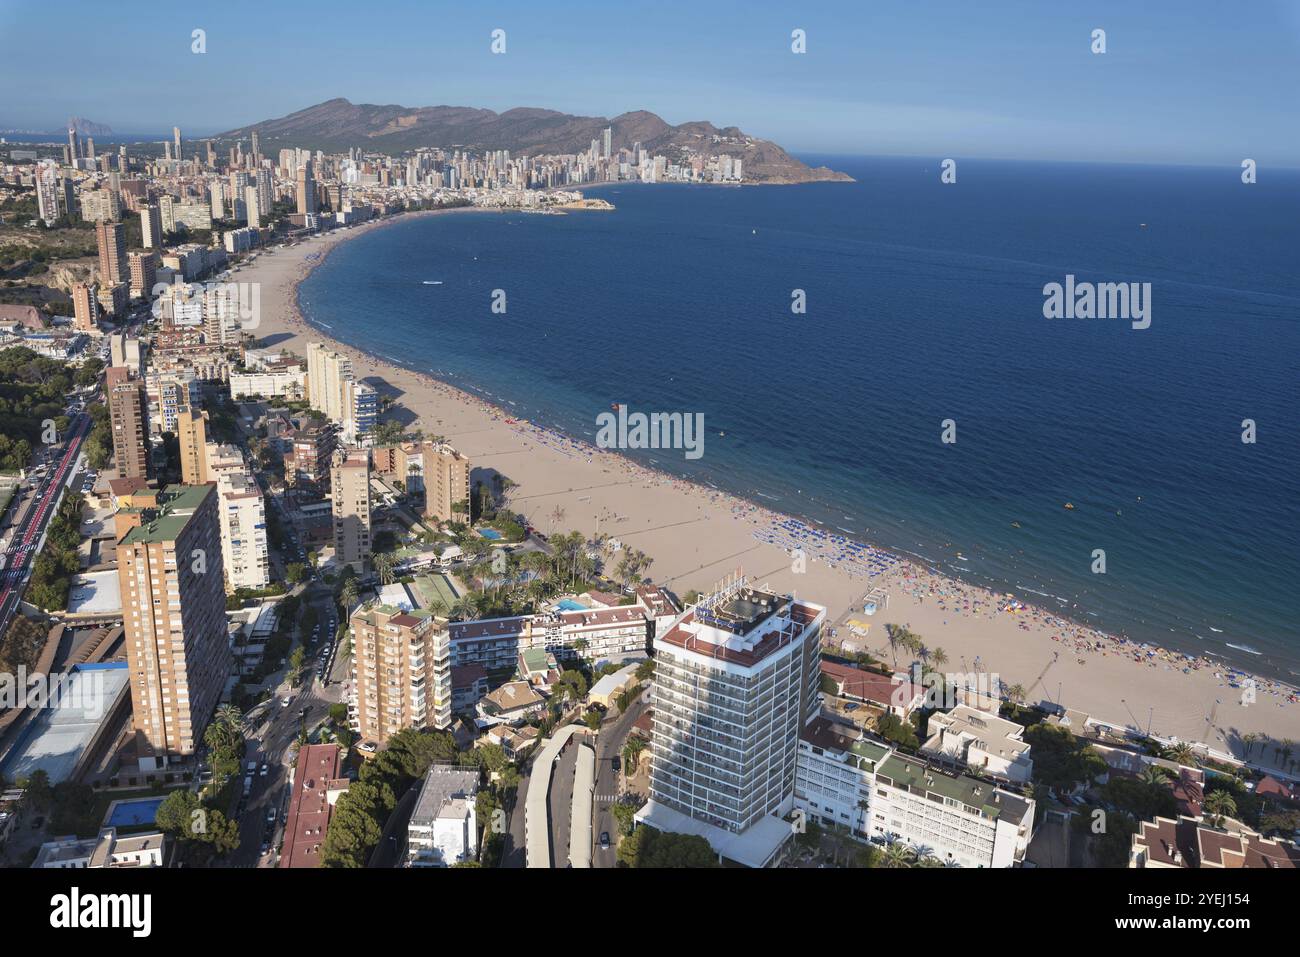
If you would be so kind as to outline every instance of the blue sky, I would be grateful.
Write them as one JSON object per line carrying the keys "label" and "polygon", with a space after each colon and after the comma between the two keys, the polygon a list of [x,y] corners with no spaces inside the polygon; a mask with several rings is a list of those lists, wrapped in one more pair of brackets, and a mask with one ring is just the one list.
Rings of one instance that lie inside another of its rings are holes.
{"label": "blue sky", "polygon": [[[616,0],[482,3],[237,0],[215,4],[0,2],[0,128],[56,129],[75,114],[124,132],[162,132],[177,124],[193,137],[278,116],[339,95],[357,102],[488,107],[537,106],[606,117],[631,109],[650,109],[672,123],[703,118],[772,139],[797,152],[928,155],[1236,165],[1245,155],[1267,165],[1300,167],[1300,0],[1251,3],[1156,0],[1087,3],[1050,0],[822,0],[817,4]],[[507,54],[491,55],[488,36],[495,27],[507,30]],[[808,53],[790,53],[790,31],[807,30]],[[191,30],[206,29],[208,53],[191,54]],[[1107,53],[1089,52],[1092,29],[1106,30]]]}

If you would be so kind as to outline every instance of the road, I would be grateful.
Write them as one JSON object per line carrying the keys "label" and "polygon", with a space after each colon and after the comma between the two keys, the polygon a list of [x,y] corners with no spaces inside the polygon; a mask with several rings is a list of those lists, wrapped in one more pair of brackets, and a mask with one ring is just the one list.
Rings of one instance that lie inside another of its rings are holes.
{"label": "road", "polygon": [[0,635],[5,634],[22,598],[32,562],[50,521],[56,513],[64,490],[75,469],[84,441],[90,430],[90,416],[79,412],[71,421],[68,439],[46,452],[46,460],[54,463],[35,487],[12,502],[11,513],[14,517],[14,528],[7,533],[9,544],[4,554],[4,568],[0,590]]}
{"label": "road", "polygon": [[[597,756],[594,802],[592,867],[597,868],[613,868],[617,863],[615,850],[617,825],[608,807],[617,800],[619,793],[619,771],[615,770],[614,759],[619,758],[621,764],[621,752],[634,724],[646,710],[649,691],[639,696],[628,710],[600,729],[596,742]],[[602,850],[598,844],[601,832],[610,834],[610,847]]]}

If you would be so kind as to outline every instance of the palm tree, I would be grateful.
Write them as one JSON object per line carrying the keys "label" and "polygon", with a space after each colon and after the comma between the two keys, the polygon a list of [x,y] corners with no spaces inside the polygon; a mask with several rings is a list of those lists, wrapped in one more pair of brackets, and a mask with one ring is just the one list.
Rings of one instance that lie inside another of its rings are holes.
{"label": "palm tree", "polygon": [[1182,742],[1167,749],[1166,754],[1167,758],[1187,767],[1198,767],[1197,756],[1194,748],[1189,744],[1185,742]]}
{"label": "palm tree", "polygon": [[1139,780],[1144,784],[1151,787],[1163,786],[1165,779],[1164,775],[1155,765],[1147,765],[1139,775]]}
{"label": "palm tree", "polygon": [[937,667],[941,668],[947,663],[949,659],[946,653],[942,647],[936,647],[931,654],[931,659]]}
{"label": "palm tree", "polygon": [[1010,686],[1006,689],[1006,693],[1008,700],[1018,705],[1023,704],[1026,695],[1026,691],[1022,685],[1017,683]]}
{"label": "palm tree", "polygon": [[1235,816],[1237,809],[1235,801],[1229,792],[1222,790],[1215,790],[1205,796],[1204,807],[1212,816],[1214,825],[1218,826],[1222,818]]}
{"label": "palm tree", "polygon": [[394,573],[395,563],[392,553],[380,552],[371,554],[371,560],[382,585],[391,585],[395,577]]}
{"label": "palm tree", "polygon": [[348,577],[344,582],[340,590],[340,604],[342,605],[345,615],[349,614],[356,603],[359,596],[357,584],[354,578]]}
{"label": "palm tree", "polygon": [[913,853],[909,847],[901,841],[895,840],[888,845],[884,853],[884,866],[890,868],[907,868],[912,866],[913,858]]}

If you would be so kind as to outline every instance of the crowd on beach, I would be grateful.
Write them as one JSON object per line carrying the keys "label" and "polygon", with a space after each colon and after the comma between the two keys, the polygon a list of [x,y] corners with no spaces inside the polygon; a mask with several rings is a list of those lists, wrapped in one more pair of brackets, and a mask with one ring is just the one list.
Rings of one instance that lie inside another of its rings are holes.
{"label": "crowd on beach", "polygon": [[[1279,706],[1300,703],[1300,693],[1289,685],[1245,673],[1209,656],[1195,656],[1109,634],[1067,619],[1008,594],[1000,594],[938,573],[925,565],[782,514],[716,488],[650,468],[616,452],[603,450],[558,431],[521,418],[500,406],[433,377],[339,345],[357,361],[377,370],[411,393],[410,380],[443,400],[476,409],[492,420],[503,422],[526,442],[545,447],[566,457],[594,463],[650,487],[667,485],[710,503],[727,507],[734,520],[751,523],[755,540],[775,546],[793,558],[800,550],[808,561],[818,561],[854,579],[867,580],[910,596],[923,605],[930,602],[951,615],[993,618],[1014,614],[1020,631],[1044,634],[1081,665],[1093,656],[1130,658],[1136,665],[1192,673],[1208,669],[1223,687],[1237,689],[1254,682],[1255,696],[1273,698]],[[309,330],[296,306],[296,285],[318,262],[303,262],[289,295],[289,325],[305,335]]]}

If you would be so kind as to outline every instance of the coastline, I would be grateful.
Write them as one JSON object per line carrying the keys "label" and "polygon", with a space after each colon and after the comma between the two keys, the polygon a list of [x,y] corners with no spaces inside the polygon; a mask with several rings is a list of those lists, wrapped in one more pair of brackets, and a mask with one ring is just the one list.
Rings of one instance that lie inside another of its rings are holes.
{"label": "coastline", "polygon": [[[1300,738],[1300,708],[1292,688],[1258,678],[1255,703],[1244,706],[1230,676],[1242,674],[1223,663],[1117,639],[1036,606],[1017,593],[1020,610],[1009,610],[1007,598],[940,574],[923,563],[861,545],[720,490],[687,481],[512,416],[509,399],[485,398],[345,343],[306,320],[298,305],[298,285],[343,241],[413,217],[494,210],[456,208],[403,214],[306,241],[242,268],[240,280],[262,282],[263,317],[255,335],[303,355],[308,339],[324,340],[352,358],[358,376],[395,396],[427,433],[443,435],[481,467],[495,468],[519,483],[509,503],[545,532],[574,528],[589,535],[602,530],[653,557],[648,575],[679,593],[702,589],[740,566],[755,580],[826,605],[833,626],[874,586],[890,591],[890,607],[874,615],[866,645],[882,660],[893,662],[884,634],[885,622],[904,624],[948,657],[942,670],[996,673],[1005,684],[1022,684],[1029,702],[1050,700],[1113,724],[1203,743],[1219,751],[1246,756],[1242,735],[1262,732],[1277,741]],[[807,552],[807,572],[794,573],[788,551],[797,545]],[[1270,747],[1252,749],[1249,760],[1274,766],[1279,760]],[[873,561],[878,570],[896,557],[898,563],[872,579],[865,576]]]}

